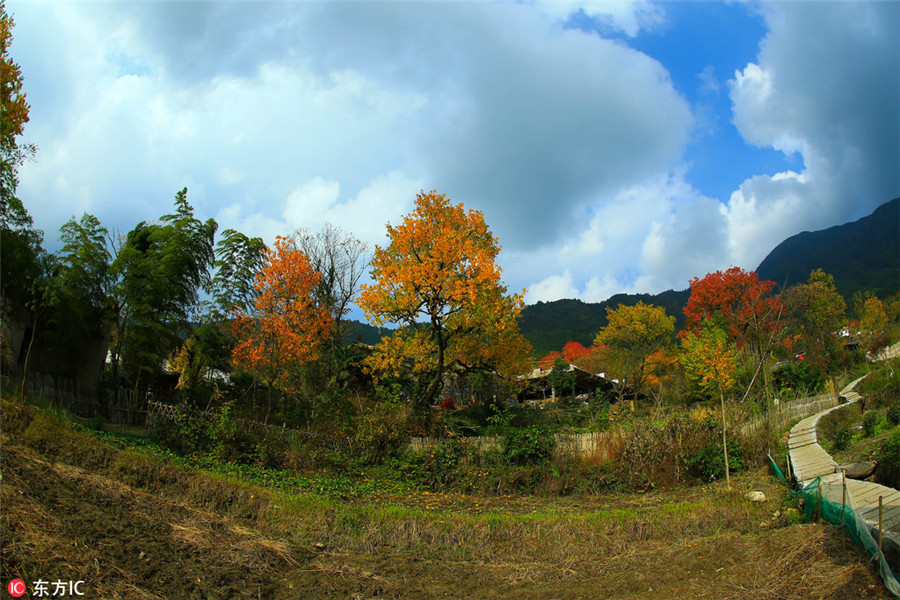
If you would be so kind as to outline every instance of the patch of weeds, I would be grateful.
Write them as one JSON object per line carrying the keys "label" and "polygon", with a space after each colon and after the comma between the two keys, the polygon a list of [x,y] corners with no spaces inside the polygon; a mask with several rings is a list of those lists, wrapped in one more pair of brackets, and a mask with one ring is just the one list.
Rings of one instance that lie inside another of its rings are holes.
{"label": "patch of weeds", "polygon": [[889,407],[886,413],[886,417],[891,426],[895,427],[900,424],[900,402],[893,402]]}
{"label": "patch of weeds", "polygon": [[[712,445],[700,449],[688,454],[685,458],[685,463],[690,474],[699,479],[709,482],[724,479],[726,474],[724,453],[721,445]],[[728,447],[728,463],[730,472],[734,473],[744,469],[743,448],[739,443],[731,443]]]}
{"label": "patch of weeds", "polygon": [[889,435],[880,448],[877,455],[878,465],[878,478],[881,483],[896,488],[900,482],[900,431],[896,431]]}
{"label": "patch of weeds", "polygon": [[555,439],[548,429],[537,426],[533,426],[526,428],[509,430],[504,437],[502,453],[506,460],[515,465],[539,465],[546,464],[550,461],[551,453],[555,446]]}
{"label": "patch of weeds", "polygon": [[869,411],[865,413],[863,420],[863,430],[866,437],[872,437],[876,434],[881,422],[881,416],[879,412],[875,411]]}
{"label": "patch of weeds", "polygon": [[839,452],[846,450],[850,445],[852,441],[853,435],[852,431],[848,428],[844,428],[835,431],[832,440],[832,447],[834,451]]}

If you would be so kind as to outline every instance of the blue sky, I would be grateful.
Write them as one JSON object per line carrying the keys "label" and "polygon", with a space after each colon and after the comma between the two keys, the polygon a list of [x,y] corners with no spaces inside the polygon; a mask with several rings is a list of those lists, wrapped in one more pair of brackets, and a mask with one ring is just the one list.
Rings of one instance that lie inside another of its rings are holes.
{"label": "blue sky", "polygon": [[87,211],[120,233],[165,214],[182,186],[200,216],[265,239],[332,222],[372,245],[384,243],[386,222],[399,223],[420,189],[435,189],[481,212],[504,247],[500,259],[510,290],[528,289],[527,302],[570,297],[597,302],[619,292],[652,292],[686,288],[689,278],[732,266],[753,269],[775,245],[790,235],[855,220],[900,193],[900,3],[890,2],[470,2],[125,2],[111,3],[9,1],[6,8],[17,19],[12,54],[22,67],[32,112],[24,137],[40,147],[35,161],[21,167],[19,195],[53,248],[60,224]]}

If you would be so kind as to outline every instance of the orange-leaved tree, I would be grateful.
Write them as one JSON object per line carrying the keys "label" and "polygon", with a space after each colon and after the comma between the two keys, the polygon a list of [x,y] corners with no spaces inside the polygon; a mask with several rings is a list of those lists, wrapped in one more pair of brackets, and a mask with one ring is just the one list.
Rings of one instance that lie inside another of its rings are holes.
{"label": "orange-leaved tree", "polygon": [[556,350],[552,350],[546,355],[537,361],[537,365],[540,369],[544,370],[548,370],[552,368],[557,358],[562,357],[562,353]]}
{"label": "orange-leaved tree", "polygon": [[716,319],[730,336],[739,346],[748,345],[753,354],[759,355],[760,349],[765,347],[773,331],[780,329],[780,317],[783,310],[781,300],[771,294],[776,285],[774,281],[760,281],[756,273],[733,267],[727,270],[709,273],[702,278],[693,278],[690,283],[691,294],[684,310],[687,329],[699,332],[705,319]]}
{"label": "orange-leaved tree", "polygon": [[251,309],[245,312],[239,308],[234,314],[233,329],[236,342],[231,356],[234,366],[251,374],[263,381],[268,389],[266,420],[271,412],[272,389],[289,394],[295,391],[295,376],[300,365],[317,358],[320,344],[330,330],[331,318],[327,307],[316,303],[314,295],[320,276],[310,265],[306,255],[285,238],[277,237],[274,248],[267,249],[267,261],[256,277],[255,288],[257,295]]}
{"label": "orange-leaved tree", "polygon": [[451,366],[466,370],[491,371],[510,378],[527,370],[530,346],[518,329],[517,318],[523,307],[524,293],[510,295],[500,279],[501,270],[495,261],[500,248],[479,212],[451,204],[445,195],[432,191],[417,194],[415,211],[405,217],[399,226],[386,226],[390,244],[386,247],[376,247],[372,264],[373,285],[363,285],[358,304],[372,323],[379,326],[395,322],[399,327],[392,336],[383,340],[367,360],[367,368],[378,377],[412,375],[419,384],[414,396],[414,409],[420,414],[425,413],[442,388],[444,372]]}

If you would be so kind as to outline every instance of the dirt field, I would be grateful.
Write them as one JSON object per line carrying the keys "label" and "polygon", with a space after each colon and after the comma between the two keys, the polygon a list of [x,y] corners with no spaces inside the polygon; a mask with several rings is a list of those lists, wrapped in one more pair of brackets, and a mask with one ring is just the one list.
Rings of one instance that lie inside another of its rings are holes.
{"label": "dirt field", "polygon": [[[713,488],[612,498],[481,498],[420,494],[405,499],[407,504],[424,504],[438,512],[410,521],[345,524],[335,520],[334,506],[287,514],[277,513],[279,498],[222,481],[194,483],[191,473],[172,474],[162,465],[148,471],[124,469],[115,449],[74,452],[74,445],[34,433],[23,440],[2,437],[2,590],[16,576],[31,585],[37,579],[82,581],[86,598],[172,599],[229,598],[514,598],[518,599],[637,598],[781,599],[786,598],[890,598],[870,562],[837,528],[813,524],[784,526],[771,514],[780,507],[773,502],[743,509],[740,517],[713,528],[686,510],[672,517],[677,536],[666,530],[666,519],[655,520],[640,516],[671,505],[681,493],[689,503],[718,492]],[[450,542],[434,533],[454,521],[472,524],[472,539],[467,541],[465,530]],[[580,538],[566,535],[565,527],[585,527],[584,513],[597,513],[597,530]],[[391,542],[392,525],[407,539],[415,533],[418,546]],[[525,548],[517,547],[516,531],[523,533]],[[538,513],[554,516],[527,518]]]}

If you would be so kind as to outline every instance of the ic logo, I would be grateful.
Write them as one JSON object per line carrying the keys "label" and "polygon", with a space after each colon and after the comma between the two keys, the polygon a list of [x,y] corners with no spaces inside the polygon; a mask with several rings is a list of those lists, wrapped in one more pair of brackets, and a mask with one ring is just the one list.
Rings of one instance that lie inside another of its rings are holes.
{"label": "ic logo", "polygon": [[24,581],[20,579],[14,579],[9,582],[8,587],[8,591],[10,595],[17,598],[22,596],[27,592],[27,587]]}

